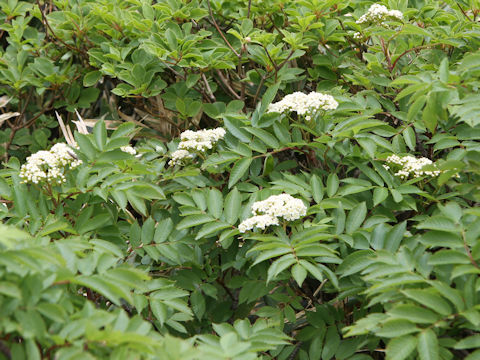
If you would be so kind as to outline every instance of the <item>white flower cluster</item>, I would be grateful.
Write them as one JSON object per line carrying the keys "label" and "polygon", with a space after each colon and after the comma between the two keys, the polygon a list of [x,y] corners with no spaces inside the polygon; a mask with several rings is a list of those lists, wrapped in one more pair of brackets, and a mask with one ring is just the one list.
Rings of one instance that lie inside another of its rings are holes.
{"label": "white flower cluster", "polygon": [[136,151],[132,146],[128,145],[127,146],[123,146],[120,148],[121,150],[122,151],[132,155],[136,155]]}
{"label": "white flower cluster", "polygon": [[66,181],[64,173],[68,165],[69,169],[72,169],[80,165],[82,161],[76,158],[75,154],[69,146],[64,143],[55,144],[49,151],[43,150],[29,156],[26,163],[22,165],[20,172],[20,176],[26,184],[29,182],[36,184],[43,181],[49,182],[55,184],[60,184]]}
{"label": "white flower cluster", "polygon": [[372,23],[377,23],[383,25],[384,21],[390,18],[395,18],[399,20],[403,20],[403,12],[396,10],[389,10],[383,5],[377,4],[373,4],[366,13],[359,18],[356,22],[357,24]]}
{"label": "white flower cluster", "polygon": [[330,95],[317,92],[312,92],[307,95],[307,94],[300,92],[294,92],[294,93],[287,95],[279,102],[270,104],[268,107],[267,112],[274,112],[281,113],[294,111],[299,115],[306,115],[306,120],[310,120],[313,113],[318,110],[335,110],[338,106],[338,102]]}
{"label": "white flower cluster", "polygon": [[262,229],[263,230],[267,227],[273,225],[279,225],[279,218],[268,215],[257,215],[249,218],[243,221],[239,226],[239,231],[243,233],[254,228]]}
{"label": "white flower cluster", "polygon": [[192,158],[196,155],[195,154],[191,154],[189,151],[185,150],[177,150],[171,154],[171,160],[169,161],[169,165],[172,166],[179,164],[177,165],[182,165],[184,159]]}
{"label": "white flower cluster", "polygon": [[178,146],[178,150],[172,153],[169,165],[182,164],[182,160],[188,158],[192,158],[195,156],[194,152],[204,152],[209,149],[212,149],[217,142],[225,136],[226,132],[223,128],[216,128],[214,129],[194,131],[188,130],[183,132],[180,136],[181,141]]}
{"label": "white flower cluster", "polygon": [[[441,171],[439,170],[423,170],[423,167],[427,165],[434,165],[430,159],[424,157],[416,158],[410,155],[400,157],[397,155],[390,155],[385,161],[392,164],[400,165],[401,169],[394,174],[403,179],[407,178],[411,175],[414,177],[418,177],[426,175],[429,176],[436,176],[440,175]],[[383,166],[388,170],[391,168],[387,165]]]}
{"label": "white flower cluster", "polygon": [[283,193],[279,195],[273,195],[265,200],[256,202],[252,206],[252,212],[253,216],[243,221],[238,227],[239,231],[243,233],[254,228],[264,229],[268,226],[273,225],[279,225],[280,217],[287,221],[293,221],[306,215],[307,208],[301,200],[295,198],[288,194]]}
{"label": "white flower cluster", "polygon": [[193,151],[200,151],[202,152],[212,148],[216,143],[225,136],[226,132],[223,128],[218,128],[214,129],[205,129],[197,131],[193,131],[189,130],[183,132],[180,136],[181,141],[178,147],[178,149]]}

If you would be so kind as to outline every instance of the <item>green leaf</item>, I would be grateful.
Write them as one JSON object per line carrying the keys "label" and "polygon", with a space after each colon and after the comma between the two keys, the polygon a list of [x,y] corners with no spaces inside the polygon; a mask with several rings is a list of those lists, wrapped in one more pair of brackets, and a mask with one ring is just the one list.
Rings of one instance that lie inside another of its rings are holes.
{"label": "green leaf", "polygon": [[433,216],[420,223],[417,227],[419,229],[425,229],[457,233],[461,230],[457,227],[453,221],[446,217],[440,216]]}
{"label": "green leaf", "polygon": [[135,128],[135,124],[131,122],[124,122],[115,129],[110,138],[108,143],[110,144],[110,142],[114,139],[120,138],[132,134]]}
{"label": "green leaf", "polygon": [[418,336],[418,342],[417,349],[419,356],[420,360],[438,360],[439,358],[438,340],[435,332],[431,329],[424,329]]}
{"label": "green leaf", "polygon": [[257,128],[245,127],[243,128],[252,134],[263,142],[269,147],[275,149],[279,147],[280,145],[278,141],[275,137],[265,130]]}
{"label": "green leaf", "polygon": [[131,191],[126,191],[126,195],[129,202],[136,211],[145,216],[147,216],[147,210],[144,199],[141,198]]}
{"label": "green leaf", "polygon": [[470,264],[470,260],[468,256],[463,252],[452,250],[440,250],[431,255],[428,261],[429,265],[438,265],[457,264],[455,265],[462,264]]}
{"label": "green leaf", "polygon": [[99,71],[92,71],[85,74],[85,75],[83,79],[83,84],[85,87],[89,87],[94,85],[99,81],[102,76],[102,73]]}
{"label": "green leaf", "polygon": [[225,216],[225,220],[230,224],[235,224],[240,214],[241,206],[241,197],[240,193],[235,186],[226,197],[225,200],[224,212]]}
{"label": "green leaf", "polygon": [[63,220],[60,219],[48,224],[40,231],[38,235],[41,236],[45,236],[54,233],[58,231],[64,231],[72,233],[76,232],[71,228],[71,225],[67,222]]}
{"label": "green leaf", "polygon": [[85,154],[89,160],[93,160],[95,157],[97,153],[97,151],[93,145],[88,135],[81,134],[76,131],[74,136],[79,147],[81,152]]}
{"label": "green leaf", "polygon": [[410,289],[400,291],[409,298],[415,300],[421,305],[428,307],[438,313],[445,316],[450,315],[452,311],[451,307],[448,302],[438,295],[428,290],[422,290]]}
{"label": "green leaf", "polygon": [[292,276],[297,283],[299,287],[301,287],[307,275],[307,272],[304,267],[299,264],[295,264],[291,269],[291,272]]}
{"label": "green leaf", "polygon": [[192,306],[192,310],[199,320],[201,320],[204,314],[206,309],[206,305],[205,298],[202,293],[198,290],[194,290],[196,291],[193,291],[190,297],[190,301]]}
{"label": "green leaf", "polygon": [[102,151],[107,141],[107,133],[105,124],[103,120],[100,120],[95,123],[93,130],[94,138],[98,149]]}
{"label": "green leaf", "polygon": [[402,336],[416,332],[420,330],[415,325],[415,324],[407,320],[401,319],[390,319],[383,323],[381,329],[375,332],[376,335],[382,337],[394,338]]}
{"label": "green leaf", "polygon": [[260,114],[263,114],[266,110],[268,106],[274,99],[278,91],[278,90],[281,83],[280,81],[270,86],[265,92],[262,99],[261,103]]}
{"label": "green leaf", "polygon": [[27,359],[30,360],[41,360],[41,355],[38,347],[36,343],[33,339],[27,339],[25,340],[25,344]]}
{"label": "green leaf", "polygon": [[168,315],[168,309],[166,305],[162,302],[156,299],[152,299],[150,302],[150,310],[151,308],[153,314],[158,321],[159,321],[162,326],[166,322]]}
{"label": "green leaf", "polygon": [[367,212],[367,208],[365,202],[363,202],[354,207],[349,213],[346,220],[346,233],[351,234],[359,228],[365,219]]}
{"label": "green leaf", "polygon": [[449,78],[449,62],[447,57],[446,57],[441,61],[438,72],[440,80],[445,83],[447,83]]}
{"label": "green leaf", "polygon": [[415,100],[410,106],[408,110],[407,116],[407,120],[410,122],[416,119],[419,114],[421,114],[421,109],[423,109],[427,99],[427,95],[423,95],[416,97],[411,97],[416,99]]}
{"label": "green leaf", "polygon": [[177,228],[179,230],[185,229],[203,224],[205,223],[215,221],[213,220],[215,219],[208,215],[204,214],[201,214],[197,215],[192,215],[188,216],[183,219],[178,223]]}
{"label": "green leaf", "polygon": [[422,119],[424,123],[427,128],[432,134],[435,133],[436,128],[438,123],[438,119],[437,110],[435,102],[435,98],[431,95],[430,94],[427,100],[427,104],[424,109],[422,115]]}
{"label": "green leaf", "polygon": [[231,228],[231,225],[223,222],[210,222],[212,223],[207,223],[203,225],[201,229],[198,232],[195,238],[196,240],[200,239],[204,237],[207,237],[219,231],[227,228]]}
{"label": "green leaf", "polygon": [[479,349],[480,347],[480,334],[477,334],[464,338],[456,343],[454,347],[456,349]]}
{"label": "green leaf", "polygon": [[340,345],[340,337],[337,330],[336,326],[329,326],[327,330],[324,346],[322,352],[322,360],[328,360],[332,358]]}
{"label": "green leaf", "polygon": [[339,180],[338,176],[334,173],[333,173],[329,175],[327,179],[327,184],[326,188],[328,197],[333,197],[336,193],[338,189],[339,185]]}
{"label": "green leaf", "polygon": [[393,308],[388,311],[388,315],[394,318],[398,318],[408,320],[414,323],[419,323],[432,324],[439,320],[439,316],[432,311],[416,305],[410,304],[403,304],[397,306]]}
{"label": "green leaf", "polygon": [[228,188],[230,188],[237,183],[248,170],[251,163],[253,159],[251,158],[243,158],[235,163],[231,170],[228,184]]}
{"label": "green leaf", "polygon": [[312,191],[313,199],[314,199],[316,203],[318,203],[323,199],[324,193],[324,188],[322,183],[318,176],[314,175],[310,178],[310,183]]}
{"label": "green leaf", "polygon": [[80,234],[82,234],[99,229],[104,226],[111,222],[111,215],[108,213],[102,213],[104,214],[99,214],[90,219],[84,224],[81,225],[83,226],[78,226],[77,229]]}
{"label": "green leaf", "polygon": [[0,294],[19,299],[21,299],[21,292],[19,287],[14,283],[13,282],[1,281],[0,284]]}
{"label": "green leaf", "polygon": [[297,261],[293,255],[294,254],[286,254],[279,258],[274,261],[270,266],[267,273],[267,283],[271,281],[273,279],[284,270],[295,263]]}
{"label": "green leaf", "polygon": [[409,357],[409,356],[415,349],[417,345],[417,337],[407,335],[390,340],[387,346],[386,351],[386,360],[403,360]]}
{"label": "green leaf", "polygon": [[408,125],[403,132],[403,137],[407,146],[408,146],[411,151],[415,151],[416,147],[416,137],[414,129]]}
{"label": "green leaf", "polygon": [[378,187],[374,189],[373,196],[373,203],[374,207],[382,203],[388,196],[388,189],[383,187]]}
{"label": "green leaf", "polygon": [[217,219],[221,217],[223,208],[223,196],[221,192],[217,189],[213,188],[209,190],[207,198],[207,204],[209,213]]}
{"label": "green leaf", "polygon": [[273,156],[271,155],[267,155],[269,156],[266,156],[264,161],[263,168],[262,176],[267,176],[274,170],[274,166],[275,162]]}
{"label": "green leaf", "polygon": [[154,237],[155,229],[155,221],[151,216],[144,221],[142,228],[141,237],[141,242],[146,245],[152,243]]}
{"label": "green leaf", "polygon": [[342,274],[342,278],[343,277],[358,273],[364,269],[371,264],[374,260],[373,258],[374,252],[370,250],[360,250],[354,252],[346,257],[340,265],[337,270],[338,273]]}
{"label": "green leaf", "polygon": [[406,231],[406,228],[407,222],[405,221],[401,223],[394,226],[389,232],[385,240],[384,249],[385,249],[393,253],[398,249]]}

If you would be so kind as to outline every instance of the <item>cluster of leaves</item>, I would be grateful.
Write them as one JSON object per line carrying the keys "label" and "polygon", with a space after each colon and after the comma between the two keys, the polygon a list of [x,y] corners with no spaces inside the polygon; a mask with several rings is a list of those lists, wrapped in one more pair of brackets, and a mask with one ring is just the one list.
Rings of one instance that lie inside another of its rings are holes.
{"label": "cluster of leaves", "polygon": [[[248,1],[55,1],[48,4],[0,0],[0,41],[0,91],[8,95],[0,138],[6,159],[0,177],[0,358],[23,359],[140,359],[381,359],[478,359],[480,336],[480,99],[477,93],[480,71],[480,1],[392,0],[383,2],[388,8],[402,11],[405,18],[380,24],[356,24],[373,2],[356,0]],[[50,147],[53,109],[90,108],[91,114],[118,116],[121,112],[112,108],[110,92],[125,99],[121,103],[137,112],[153,114],[178,129],[188,126],[224,126],[226,134],[213,150],[181,167],[167,164],[179,141],[166,142],[141,136],[131,121],[109,131],[104,121],[96,121],[91,134],[74,133],[82,165],[68,173],[65,184],[55,187],[22,183],[18,173],[27,153]],[[238,224],[250,216],[253,203],[286,191],[309,207],[304,219],[254,232],[239,233]],[[268,104],[298,90],[330,92],[339,103],[337,110],[317,114],[307,121],[302,116],[267,112]],[[441,174],[402,179],[382,165],[390,154],[429,157]],[[137,156],[120,150],[135,138]]]}

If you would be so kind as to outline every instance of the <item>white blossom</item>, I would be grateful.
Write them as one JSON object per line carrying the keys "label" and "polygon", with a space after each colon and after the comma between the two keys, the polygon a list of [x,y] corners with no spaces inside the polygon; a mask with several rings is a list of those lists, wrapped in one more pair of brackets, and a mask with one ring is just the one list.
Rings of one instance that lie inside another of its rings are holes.
{"label": "white blossom", "polygon": [[[403,179],[410,177],[408,176],[418,177],[426,175],[429,176],[436,176],[440,175],[441,171],[439,170],[424,170],[423,168],[428,165],[435,167],[434,163],[430,159],[423,157],[419,158],[409,155],[401,157],[395,154],[390,156],[386,159],[386,162],[392,164],[400,165],[402,167],[394,175],[398,176]],[[391,168],[387,165],[384,166],[387,170]]]}
{"label": "white blossom", "polygon": [[132,155],[136,155],[136,151],[132,146],[128,145],[126,146],[124,146],[120,147],[121,151],[125,152]]}
{"label": "white blossom", "polygon": [[353,34],[353,38],[356,40],[360,40],[364,37],[363,36],[360,32],[356,32]]}
{"label": "white blossom", "polygon": [[189,130],[183,132],[180,136],[181,141],[178,147],[179,149],[190,150],[204,151],[213,147],[218,141],[224,137],[226,133],[223,128],[217,128],[215,129],[205,129],[197,131],[193,131]]}
{"label": "white blossom", "polygon": [[43,181],[54,184],[60,184],[66,182],[65,175],[64,175],[67,168],[72,169],[80,165],[82,161],[76,158],[76,155],[70,147],[64,143],[57,143],[48,151],[42,150],[28,157],[26,163],[21,166],[20,172],[20,176],[25,183],[32,183],[37,184]]}
{"label": "white blossom", "polygon": [[301,200],[295,198],[288,194],[283,193],[279,195],[273,195],[265,200],[256,202],[252,206],[252,212],[253,216],[243,221],[239,226],[239,231],[243,233],[254,228],[264,229],[268,226],[273,225],[278,225],[280,219],[288,221],[294,221],[306,215],[307,208]]}
{"label": "white blossom", "polygon": [[300,92],[294,92],[294,93],[287,95],[279,102],[270,104],[268,107],[267,112],[271,113],[272,112],[283,113],[295,111],[299,115],[306,115],[306,119],[310,120],[312,115],[318,110],[335,110],[338,106],[338,102],[330,95],[317,92],[312,92],[308,94]]}
{"label": "white blossom", "polygon": [[370,23],[375,23],[383,25],[385,20],[389,18],[394,18],[399,20],[403,20],[403,12],[396,10],[389,10],[383,5],[378,4],[374,4],[370,6],[369,10],[356,21],[357,24]]}
{"label": "white blossom", "polygon": [[185,130],[180,136],[181,140],[176,151],[171,156],[172,160],[169,161],[169,165],[183,164],[181,160],[194,157],[196,152],[204,152],[210,149],[221,139],[225,136],[226,132],[223,128],[217,128],[215,129],[205,129],[197,131]]}
{"label": "white blossom", "polygon": [[183,160],[194,157],[194,154],[189,153],[187,150],[177,150],[171,154],[171,159],[168,164],[171,166],[177,165],[181,165],[183,164]]}
{"label": "white blossom", "polygon": [[276,217],[269,215],[256,215],[245,220],[240,224],[238,228],[241,233],[251,230],[255,228],[261,229],[263,230],[267,227],[271,225],[279,225],[279,219]]}

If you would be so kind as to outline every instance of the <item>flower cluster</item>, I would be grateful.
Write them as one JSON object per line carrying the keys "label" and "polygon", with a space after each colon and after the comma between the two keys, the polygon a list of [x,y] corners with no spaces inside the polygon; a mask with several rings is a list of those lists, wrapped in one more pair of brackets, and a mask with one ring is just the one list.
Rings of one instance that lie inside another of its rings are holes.
{"label": "flower cluster", "polygon": [[171,154],[171,160],[169,161],[169,165],[173,166],[176,165],[181,165],[183,164],[183,160],[190,158],[192,158],[196,155],[195,154],[191,154],[189,151],[185,150],[177,150]]}
{"label": "flower cluster", "polygon": [[212,148],[218,141],[224,137],[226,133],[223,128],[217,128],[215,129],[205,129],[197,131],[193,131],[189,130],[183,132],[180,136],[181,141],[178,147],[180,149],[191,151],[198,151],[203,152],[207,150]]}
{"label": "flower cluster", "polygon": [[383,25],[385,20],[389,18],[395,18],[399,20],[403,20],[403,15],[401,11],[395,10],[389,10],[383,5],[377,4],[373,4],[366,13],[359,18],[356,22],[358,24],[371,23],[375,23]]}
{"label": "flower cluster", "polygon": [[[401,169],[394,174],[403,179],[407,178],[411,175],[414,177],[418,177],[426,175],[429,176],[437,176],[442,172],[439,170],[423,170],[424,167],[428,165],[434,165],[430,159],[424,157],[416,158],[410,155],[405,156],[401,157],[397,155],[390,155],[386,160],[387,163],[399,165],[401,166]],[[383,165],[387,170],[391,168],[387,165]]]}
{"label": "flower cluster", "polygon": [[195,152],[204,152],[209,149],[212,149],[217,142],[225,136],[226,132],[223,128],[216,128],[214,129],[194,131],[188,130],[183,132],[180,136],[181,140],[176,151],[171,155],[171,159],[168,164],[171,165],[182,164],[182,160],[189,158],[193,158],[195,156]]}
{"label": "flower cluster", "polygon": [[253,216],[243,221],[238,227],[239,231],[243,233],[254,228],[262,229],[262,230],[271,225],[279,225],[279,220],[283,219],[287,221],[293,221],[306,215],[307,208],[301,200],[295,198],[288,194],[283,193],[279,195],[273,195],[265,200],[256,202],[252,206],[252,212]]}
{"label": "flower cluster", "polygon": [[353,35],[353,39],[357,40],[361,40],[363,37],[363,35],[359,32],[355,32]]}
{"label": "flower cluster", "polygon": [[136,155],[136,151],[132,146],[128,145],[127,146],[123,146],[120,148],[121,150],[122,151],[132,155]]}
{"label": "flower cluster", "polygon": [[286,96],[279,102],[270,104],[268,107],[267,112],[273,112],[282,113],[295,111],[299,115],[306,115],[306,120],[310,120],[313,113],[318,110],[335,110],[338,106],[338,102],[330,95],[316,92],[312,92],[307,95],[307,94],[300,92],[295,92]]}
{"label": "flower cluster", "polygon": [[67,167],[72,169],[80,165],[82,161],[76,158],[75,154],[69,146],[64,143],[55,144],[48,152],[43,150],[29,156],[26,163],[22,165],[20,172],[20,176],[23,180],[26,183],[30,182],[35,184],[44,181],[54,184],[59,184],[64,183],[66,179],[64,174]]}

